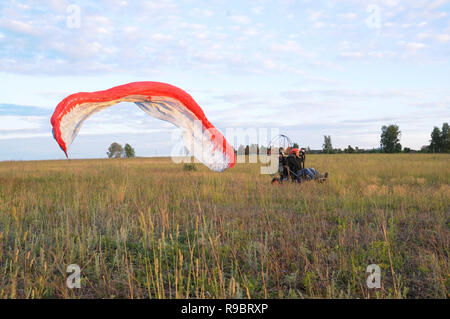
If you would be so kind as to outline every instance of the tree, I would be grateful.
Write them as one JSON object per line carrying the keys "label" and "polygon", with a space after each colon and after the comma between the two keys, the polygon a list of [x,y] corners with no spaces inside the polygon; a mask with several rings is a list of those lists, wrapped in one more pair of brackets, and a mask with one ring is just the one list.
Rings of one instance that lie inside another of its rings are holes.
{"label": "tree", "polygon": [[240,155],[245,155],[245,146],[241,144],[238,149],[237,154]]}
{"label": "tree", "polygon": [[345,153],[353,153],[356,151],[350,146],[352,145],[347,145],[349,146],[345,149],[344,150]]}
{"label": "tree", "polygon": [[333,149],[331,139],[331,137],[329,136],[324,135],[323,152],[323,153],[327,153],[329,154],[333,153]]}
{"label": "tree", "polygon": [[118,143],[114,142],[115,143],[112,143],[108,149],[108,150],[107,154],[109,158],[120,158],[122,155],[124,151],[122,146]]}
{"label": "tree", "polygon": [[434,128],[431,134],[430,146],[429,147],[429,152],[435,153],[437,152],[441,152],[442,146],[442,137],[440,129],[438,127],[434,127]]}
{"label": "tree", "polygon": [[260,146],[259,150],[259,154],[262,155],[267,155],[268,149],[264,146]]}
{"label": "tree", "polygon": [[259,149],[258,144],[251,144],[249,147],[249,155],[258,155],[259,153]]}
{"label": "tree", "polygon": [[446,123],[443,123],[443,124],[441,132],[441,142],[442,152],[450,152],[450,132],[449,125],[446,121]]}
{"label": "tree", "polygon": [[124,148],[125,156],[125,157],[130,158],[136,157],[135,156],[135,151],[133,147],[127,143]]}
{"label": "tree", "polygon": [[404,147],[403,151],[405,152],[403,153],[410,153],[411,151],[411,149],[407,147]]}
{"label": "tree", "polygon": [[382,126],[382,131],[381,135],[380,144],[382,150],[387,153],[401,152],[402,147],[400,143],[399,144],[401,133],[398,126],[391,124],[393,125],[386,126]]}

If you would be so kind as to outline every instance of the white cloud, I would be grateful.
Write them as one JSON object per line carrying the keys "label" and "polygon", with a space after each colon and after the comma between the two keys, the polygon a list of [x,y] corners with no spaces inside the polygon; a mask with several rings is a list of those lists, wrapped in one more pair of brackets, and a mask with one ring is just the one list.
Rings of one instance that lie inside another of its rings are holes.
{"label": "white cloud", "polygon": [[448,0],[435,0],[437,1],[433,1],[428,7],[431,9],[434,9],[439,7],[445,4],[450,3],[450,1]]}
{"label": "white cloud", "polygon": [[422,32],[417,35],[417,37],[420,39],[432,39],[441,43],[446,43],[450,41],[450,34],[444,34],[428,33]]}
{"label": "white cloud", "polygon": [[297,41],[291,40],[286,40],[288,41],[280,42],[274,42],[269,45],[269,46],[272,51],[286,53],[292,53],[306,57],[312,57],[315,55],[302,48],[300,45]]}
{"label": "white cloud", "polygon": [[339,54],[341,57],[348,58],[362,58],[366,55],[362,52],[342,52]]}
{"label": "white cloud", "polygon": [[177,8],[178,7],[176,3],[174,1],[170,0],[146,0],[148,1],[144,1],[144,7],[151,10],[159,10],[157,11],[166,10],[173,10]]}
{"label": "white cloud", "polygon": [[258,7],[254,7],[250,10],[255,14],[258,15],[262,13],[264,9],[264,7],[262,6],[256,6]]}
{"label": "white cloud", "polygon": [[252,21],[251,20],[248,16],[244,15],[232,15],[230,18],[232,21],[238,24],[248,24]]}
{"label": "white cloud", "polygon": [[397,55],[395,54],[397,53],[390,51],[369,51],[368,54],[368,56],[378,58],[378,59],[391,58]]}
{"label": "white cloud", "polygon": [[64,0],[44,0],[43,2],[48,5],[51,9],[57,12],[64,12],[66,11],[69,4],[69,2]]}
{"label": "white cloud", "polygon": [[206,9],[195,8],[191,10],[190,13],[193,16],[203,18],[209,18],[213,16],[214,14],[214,12],[210,10]]}
{"label": "white cloud", "polygon": [[357,18],[359,16],[356,13],[352,12],[346,12],[348,13],[339,14],[338,16],[343,19],[348,20],[353,20]]}
{"label": "white cloud", "polygon": [[401,41],[397,42],[398,45],[406,48],[408,51],[415,52],[419,50],[424,49],[429,47],[429,45],[419,42],[410,42]]}
{"label": "white cloud", "polygon": [[324,12],[322,11],[307,10],[307,17],[309,21],[316,21],[320,19],[320,18],[324,16]]}
{"label": "white cloud", "polygon": [[247,28],[243,30],[242,33],[243,34],[247,36],[255,36],[259,34],[259,31],[255,28]]}
{"label": "white cloud", "polygon": [[29,35],[35,35],[39,33],[37,28],[33,26],[30,22],[17,20],[11,20],[3,18],[1,19],[0,20],[0,26],[15,32],[21,33]]}
{"label": "white cloud", "polygon": [[390,7],[395,7],[399,5],[399,2],[396,0],[381,0],[379,1],[382,5]]}
{"label": "white cloud", "polygon": [[326,27],[324,26],[326,25],[322,22],[316,22],[311,26],[315,29],[318,29]]}
{"label": "white cloud", "polygon": [[160,33],[155,33],[149,36],[153,40],[157,42],[164,42],[173,40],[173,37],[171,35]]}
{"label": "white cloud", "polygon": [[41,128],[43,121],[49,120],[45,117],[39,116],[20,116],[0,115],[0,131],[8,131],[6,132],[17,130],[23,130],[27,129],[28,130],[37,129]]}
{"label": "white cloud", "polygon": [[450,41],[450,34],[437,34],[435,37],[439,42],[446,43]]}

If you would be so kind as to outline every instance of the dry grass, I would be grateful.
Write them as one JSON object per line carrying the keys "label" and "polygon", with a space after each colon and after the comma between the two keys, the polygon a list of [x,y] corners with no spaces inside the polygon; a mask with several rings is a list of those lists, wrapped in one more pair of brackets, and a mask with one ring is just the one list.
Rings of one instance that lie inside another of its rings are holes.
{"label": "dry grass", "polygon": [[[93,297],[110,298],[222,298],[226,297],[311,298],[448,298],[450,281],[448,264],[450,216],[450,155],[367,155],[310,155],[306,165],[330,172],[330,180],[325,184],[307,183],[296,185],[270,186],[270,176],[259,174],[259,164],[242,164],[221,174],[212,172],[200,164],[195,171],[186,171],[164,158],[146,159],[86,160],[0,163],[0,297],[7,298],[89,298]],[[374,262],[382,268],[382,289],[370,290],[366,287],[366,267]],[[68,289],[65,284],[67,264],[79,264],[82,269],[81,289]]]}

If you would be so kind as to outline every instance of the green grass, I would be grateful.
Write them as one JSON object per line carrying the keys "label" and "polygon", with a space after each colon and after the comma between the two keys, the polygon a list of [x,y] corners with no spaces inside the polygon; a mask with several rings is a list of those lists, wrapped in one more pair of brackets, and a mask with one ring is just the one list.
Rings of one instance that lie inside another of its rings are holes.
{"label": "green grass", "polygon": [[[195,170],[187,170],[165,158],[137,159],[8,162],[0,162],[0,297],[11,298],[248,298],[448,298],[450,281],[448,262],[450,242],[450,155],[406,154],[393,155],[373,154],[355,155],[311,155],[307,157],[307,166],[331,173],[326,184],[309,183],[271,186],[271,176],[259,174],[260,164],[241,164],[223,173],[215,173],[198,163]],[[367,289],[365,268],[375,262],[382,270],[381,289]],[[68,264],[79,264],[82,270],[81,289],[68,289],[65,284]]]}

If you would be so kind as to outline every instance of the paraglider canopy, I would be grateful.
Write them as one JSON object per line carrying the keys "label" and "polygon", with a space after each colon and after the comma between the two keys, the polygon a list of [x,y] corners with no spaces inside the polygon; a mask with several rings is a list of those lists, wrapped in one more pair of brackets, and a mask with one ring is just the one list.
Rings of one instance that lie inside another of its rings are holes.
{"label": "paraglider canopy", "polygon": [[102,91],[76,93],[67,97],[60,102],[53,113],[51,120],[53,136],[66,155],[69,147],[78,133],[84,121],[93,114],[121,102],[133,102],[150,115],[156,118],[170,122],[182,130],[183,141],[186,148],[192,155],[211,169],[220,172],[235,165],[235,155],[234,150],[228,143],[225,138],[209,121],[200,107],[190,95],[181,89],[166,83],[156,82],[134,82]]}

